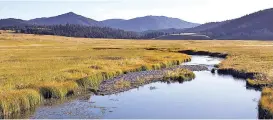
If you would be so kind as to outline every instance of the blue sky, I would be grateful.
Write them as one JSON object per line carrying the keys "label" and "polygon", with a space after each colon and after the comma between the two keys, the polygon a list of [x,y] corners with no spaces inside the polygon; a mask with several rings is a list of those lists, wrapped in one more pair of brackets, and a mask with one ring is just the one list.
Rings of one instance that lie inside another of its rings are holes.
{"label": "blue sky", "polygon": [[164,16],[173,17],[179,18],[184,20],[199,23],[203,23],[215,21],[220,21],[239,17],[256,11],[273,7],[273,0],[76,0],[61,1],[55,0],[39,0],[25,1],[21,0],[13,1],[4,1],[0,0],[0,19],[7,18],[18,18],[26,20],[35,18],[40,17],[46,17],[53,16],[65,13],[71,11],[84,16],[97,20],[102,20],[112,18],[117,18],[128,19],[141,16],[152,15]]}

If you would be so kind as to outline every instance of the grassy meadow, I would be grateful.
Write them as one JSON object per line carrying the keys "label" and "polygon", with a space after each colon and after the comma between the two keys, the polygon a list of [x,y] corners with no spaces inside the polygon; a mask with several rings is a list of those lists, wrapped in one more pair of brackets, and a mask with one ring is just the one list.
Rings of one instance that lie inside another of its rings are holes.
{"label": "grassy meadow", "polygon": [[[176,52],[182,50],[188,50],[205,51],[227,53],[227,58],[219,66],[220,69],[232,69],[243,72],[261,73],[253,80],[251,80],[253,84],[264,84],[269,85],[273,84],[273,42],[267,41],[199,41],[139,40],[123,40],[101,39],[77,38],[54,36],[49,36],[22,34],[17,34],[1,30],[0,39],[0,113],[7,114],[12,111],[18,111],[26,109],[36,105],[44,98],[62,98],[77,89],[86,88],[91,88],[96,89],[102,80],[110,78],[131,71],[139,71],[153,69],[157,69],[174,65],[190,60],[190,56]],[[271,104],[262,103],[269,106],[264,108],[270,108],[273,114],[272,103],[272,99],[270,99]],[[126,84],[118,84],[117,87],[128,85]],[[271,98],[273,92],[269,92]]]}

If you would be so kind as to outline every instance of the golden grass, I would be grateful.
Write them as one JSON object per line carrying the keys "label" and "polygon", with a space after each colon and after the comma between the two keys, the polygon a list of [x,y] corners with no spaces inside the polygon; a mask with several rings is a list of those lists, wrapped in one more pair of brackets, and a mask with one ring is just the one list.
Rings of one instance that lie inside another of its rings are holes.
{"label": "golden grass", "polygon": [[25,90],[20,90],[8,91],[4,93],[5,92],[0,93],[0,115],[9,115],[14,112],[19,112],[33,108],[40,103],[42,99],[40,95],[37,91],[29,89],[23,89]]}
{"label": "golden grass", "polygon": [[162,80],[168,80],[177,81],[181,82],[191,80],[195,78],[195,74],[193,72],[186,69],[175,69],[177,70],[170,71],[166,71],[165,76],[164,74],[164,79]]}
{"label": "golden grass", "polygon": [[[260,73],[267,77],[265,82],[272,83],[273,77],[273,42],[269,41],[227,41],[223,40],[219,41],[177,41],[167,40],[163,41],[159,40],[123,40],[101,39],[74,38],[55,36],[30,35],[22,34],[17,34],[3,31],[0,35],[0,86],[1,101],[6,100],[1,97],[11,95],[14,91],[21,92],[25,90],[32,90],[37,91],[41,94],[49,95],[49,90],[51,97],[60,98],[64,96],[74,89],[81,88],[97,88],[102,80],[108,78],[131,71],[158,69],[162,67],[166,67],[191,59],[188,55],[177,53],[175,51],[186,50],[191,50],[227,53],[228,57],[219,65],[220,69],[232,69],[243,72],[247,72]],[[2,101],[0,109],[5,109]],[[12,102],[11,100],[8,104]]]}
{"label": "golden grass", "polygon": [[262,96],[260,102],[261,108],[265,110],[270,112],[272,117],[273,115],[273,95],[272,97],[273,93],[273,88],[264,88],[262,92]]}
{"label": "golden grass", "polygon": [[[113,45],[112,40],[97,40],[74,38],[69,38],[54,36],[47,36],[27,35],[19,34],[5,33],[0,35],[0,55],[2,56],[0,59],[0,93],[6,96],[10,95],[10,91],[17,91],[17,94],[21,93],[24,94],[23,90],[30,89],[37,91],[46,98],[63,98],[80,87],[87,88],[98,89],[100,82],[104,79],[108,79],[121,74],[132,71],[137,71],[153,69],[157,69],[169,66],[190,60],[190,56],[182,54],[163,51],[152,51],[127,47],[120,49],[112,49],[114,46],[118,48],[124,45]],[[7,103],[2,101],[0,109],[4,109],[2,111],[10,110],[3,106]],[[2,99],[11,103],[13,99]],[[115,42],[122,42],[120,39]],[[126,44],[135,44],[130,42]]]}

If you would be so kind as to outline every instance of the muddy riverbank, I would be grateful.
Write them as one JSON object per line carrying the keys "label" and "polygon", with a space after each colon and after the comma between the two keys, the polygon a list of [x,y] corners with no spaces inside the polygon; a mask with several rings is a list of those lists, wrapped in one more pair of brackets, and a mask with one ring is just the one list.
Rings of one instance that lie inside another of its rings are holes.
{"label": "muddy riverbank", "polygon": [[[186,69],[192,71],[202,71],[207,70],[209,69],[205,66],[199,65],[179,65],[169,68],[167,68],[159,70],[154,70],[137,72],[133,72],[118,76],[114,78],[106,80],[102,82],[98,91],[93,91],[97,94],[102,95],[109,95],[122,92],[127,91],[131,89],[136,88],[140,86],[154,82],[161,81],[164,79],[164,75],[167,73],[165,72],[174,71],[177,69]],[[130,84],[129,86],[125,87],[118,87],[120,88],[111,87],[113,86],[119,81]],[[171,82],[173,81],[168,81],[164,80],[164,82]],[[181,81],[179,82],[184,82],[182,81]]]}

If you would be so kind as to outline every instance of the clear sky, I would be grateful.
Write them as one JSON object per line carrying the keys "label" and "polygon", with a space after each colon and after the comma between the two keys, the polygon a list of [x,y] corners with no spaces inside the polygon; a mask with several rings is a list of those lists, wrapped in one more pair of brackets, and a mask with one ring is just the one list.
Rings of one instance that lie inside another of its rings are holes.
{"label": "clear sky", "polygon": [[39,0],[25,1],[21,0],[13,1],[4,1],[0,0],[0,19],[7,18],[18,18],[26,20],[35,18],[40,17],[45,17],[54,16],[72,11],[78,14],[97,20],[102,20],[112,18],[117,18],[128,19],[141,16],[152,15],[174,17],[182,19],[187,21],[199,23],[203,23],[210,22],[219,21],[236,18],[256,11],[273,7],[273,0],[76,0],[71,0],[67,1],[63,0]]}

